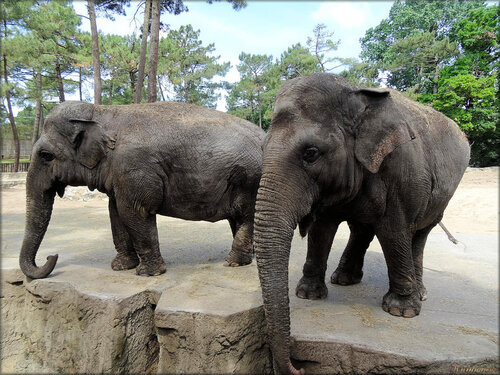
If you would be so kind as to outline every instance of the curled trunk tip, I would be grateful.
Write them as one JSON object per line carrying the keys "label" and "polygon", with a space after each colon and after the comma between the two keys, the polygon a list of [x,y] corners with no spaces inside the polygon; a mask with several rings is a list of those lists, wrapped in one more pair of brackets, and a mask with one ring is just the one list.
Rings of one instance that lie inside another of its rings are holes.
{"label": "curled trunk tip", "polygon": [[281,369],[281,368],[278,369],[279,373],[285,375],[304,375],[307,373],[306,372],[303,368],[297,369],[294,367],[290,360],[288,360],[287,364],[286,362],[286,367]]}
{"label": "curled trunk tip", "polygon": [[24,274],[28,277],[32,279],[38,279],[45,278],[52,272],[55,267],[58,258],[58,254],[47,257],[47,262],[41,267],[37,267],[34,262],[24,261],[21,258],[20,265],[21,269]]}

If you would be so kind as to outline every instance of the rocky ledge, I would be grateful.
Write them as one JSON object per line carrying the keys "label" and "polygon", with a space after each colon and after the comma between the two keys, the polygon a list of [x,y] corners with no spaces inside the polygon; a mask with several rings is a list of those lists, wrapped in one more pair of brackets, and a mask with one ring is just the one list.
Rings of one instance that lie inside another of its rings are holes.
{"label": "rocky ledge", "polygon": [[[114,272],[108,267],[113,256],[111,237],[105,240],[99,233],[89,234],[87,229],[74,228],[72,234],[76,240],[69,243],[61,231],[65,223],[62,216],[53,218],[51,236],[49,232],[46,245],[40,252],[40,260],[49,252],[45,248],[60,248],[60,260],[53,274],[44,280],[27,280],[16,267],[16,259],[6,251],[2,266],[2,372],[39,373],[272,373],[272,363],[265,337],[265,324],[256,265],[234,268],[222,267],[222,260],[231,243],[230,228],[224,223],[188,223],[172,219],[160,219],[160,233],[168,233],[168,240],[161,243],[168,266],[167,274],[143,279],[131,271]],[[497,237],[488,235],[458,235],[461,246],[451,244],[443,233],[431,233],[425,261],[425,279],[429,295],[420,315],[412,319],[397,318],[384,313],[380,307],[381,299],[387,288],[386,268],[379,245],[375,242],[367,253],[364,279],[360,284],[346,287],[328,285],[329,297],[322,301],[300,300],[290,293],[293,344],[292,355],[296,365],[305,368],[308,373],[407,373],[492,372],[498,369],[498,270]],[[305,241],[295,237],[290,264],[290,286],[292,291],[299,278],[305,252]],[[334,269],[348,235],[344,227],[339,234],[332,251],[329,270]],[[7,236],[1,247],[16,248],[18,235]],[[86,217],[84,207],[78,217]]]}

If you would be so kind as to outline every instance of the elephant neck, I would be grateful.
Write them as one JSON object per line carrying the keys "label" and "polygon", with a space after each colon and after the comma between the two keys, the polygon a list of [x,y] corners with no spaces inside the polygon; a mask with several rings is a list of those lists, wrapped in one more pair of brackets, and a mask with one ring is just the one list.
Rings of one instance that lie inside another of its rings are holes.
{"label": "elephant neck", "polygon": [[85,170],[83,179],[85,182],[81,185],[86,185],[91,191],[96,189],[102,193],[109,194],[111,187],[109,181],[111,178],[111,170],[109,161],[108,157],[104,157],[94,168]]}

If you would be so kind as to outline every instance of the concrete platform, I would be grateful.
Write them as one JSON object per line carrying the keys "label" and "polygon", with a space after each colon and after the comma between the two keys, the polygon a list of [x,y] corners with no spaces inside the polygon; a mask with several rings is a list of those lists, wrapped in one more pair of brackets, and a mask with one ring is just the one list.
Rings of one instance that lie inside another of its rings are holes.
{"label": "concrete platform", "polygon": [[[106,201],[97,199],[89,202],[78,201],[57,205],[37,259],[41,264],[47,255],[59,253],[59,261],[52,275],[48,279],[29,281],[18,270],[17,264],[24,228],[24,213],[2,213],[1,223],[2,273],[1,369],[3,373],[119,373],[272,373],[272,361],[265,339],[265,324],[256,265],[228,269],[221,265],[231,246],[231,233],[228,223],[187,222],[170,218],[158,217],[160,244],[168,269],[165,275],[147,278],[136,276],[133,270],[116,272],[109,269],[114,253]],[[429,295],[419,316],[411,319],[393,317],[381,310],[381,300],[388,287],[385,262],[379,245],[375,240],[366,255],[364,279],[359,285],[345,287],[328,284],[329,294],[325,301],[298,300],[293,294],[305,258],[306,242],[295,234],[290,263],[290,292],[293,345],[292,355],[296,365],[304,367],[308,373],[488,373],[498,373],[498,234],[457,234],[460,245],[453,245],[437,227],[430,235],[424,259],[424,279]],[[348,237],[347,227],[342,227],[337,234],[329,261],[328,276],[335,268]]]}

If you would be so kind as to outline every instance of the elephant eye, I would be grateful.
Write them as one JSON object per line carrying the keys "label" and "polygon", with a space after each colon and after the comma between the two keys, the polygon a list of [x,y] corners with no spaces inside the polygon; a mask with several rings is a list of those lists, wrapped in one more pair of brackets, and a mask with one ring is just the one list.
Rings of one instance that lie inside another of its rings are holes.
{"label": "elephant eye", "polygon": [[40,154],[39,154],[42,159],[46,161],[51,161],[55,158],[53,154],[49,152],[45,151],[41,151]]}
{"label": "elephant eye", "polygon": [[302,155],[303,159],[305,162],[310,164],[313,163],[319,158],[320,154],[318,148],[314,147],[309,147],[307,148],[306,148]]}

